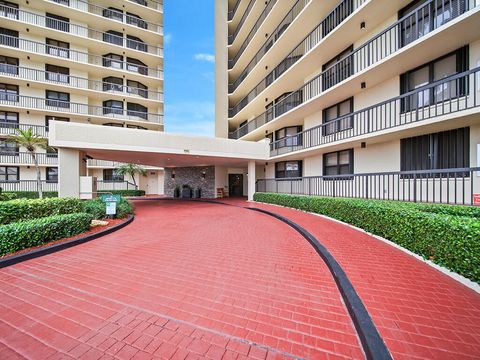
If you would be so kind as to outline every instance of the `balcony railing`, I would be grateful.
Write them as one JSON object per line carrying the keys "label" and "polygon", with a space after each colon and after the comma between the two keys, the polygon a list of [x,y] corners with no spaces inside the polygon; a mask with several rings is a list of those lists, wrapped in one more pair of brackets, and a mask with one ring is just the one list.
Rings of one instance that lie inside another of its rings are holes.
{"label": "balcony railing", "polygon": [[37,69],[21,67],[13,65],[0,64],[0,74],[8,76],[8,77],[54,84],[63,85],[70,87],[125,95],[133,95],[148,99],[159,101],[163,101],[163,93],[146,89],[133,87],[107,82],[98,81],[69,75],[39,70]]}
{"label": "balcony railing", "polygon": [[[57,30],[71,34],[120,46],[160,56],[163,56],[163,48],[135,40],[129,39],[125,37],[103,32],[75,24],[68,22],[21,10],[0,4],[0,15],[5,14],[9,14],[13,11],[17,11],[17,20],[24,23],[31,24],[42,27]],[[11,18],[11,16],[6,16],[7,18]]]}
{"label": "balcony railing", "polygon": [[138,27],[142,29],[149,30],[161,34],[163,33],[163,29],[161,25],[149,22],[140,18],[126,14],[122,12],[117,11],[113,9],[106,8],[86,1],[80,0],[47,0],[55,3],[71,7],[76,9],[82,11],[109,18],[120,22]]}
{"label": "balcony railing", "polygon": [[[356,10],[368,0],[343,0],[333,11],[328,14],[312,32],[308,35],[261,81],[257,85],[253,90],[233,107],[229,110],[229,116],[233,117],[267,87],[271,84],[320,42],[326,36],[341,24]],[[280,35],[274,36],[274,33],[261,49],[260,49],[252,60],[233,83],[229,84],[229,92],[233,93],[273,45]]]}
{"label": "balcony railing", "polygon": [[160,79],[163,79],[163,71],[155,68],[151,68],[133,63],[114,59],[111,58],[78,51],[66,48],[58,47],[21,38],[0,34],[0,46],[14,47],[24,51],[36,54],[40,54],[63,58],[82,63],[105,67],[129,71],[135,73]]}
{"label": "balcony railing", "polygon": [[92,167],[114,167],[114,168],[118,167],[123,164],[123,163],[112,161],[102,160],[92,159],[88,159],[87,162],[87,166]]}
{"label": "balcony railing", "polygon": [[148,113],[111,107],[94,106],[81,103],[77,103],[55,99],[49,99],[18,95],[5,96],[0,92],[0,106],[10,106],[18,108],[23,108],[50,111],[56,111],[64,113],[68,113],[106,118],[139,121],[147,121],[155,123],[163,124],[163,115],[152,113]]}
{"label": "balcony railing", "polygon": [[[36,180],[18,180],[16,181],[0,181],[0,187],[3,191],[7,192],[26,191],[38,191],[37,182]],[[97,192],[106,192],[114,190],[138,190],[138,186],[136,186],[132,183],[128,181],[111,181],[97,180]],[[42,180],[42,191],[54,192],[58,191],[58,182]]]}
{"label": "balcony railing", "polygon": [[231,11],[229,8],[228,13],[228,21],[231,21],[234,17],[241,1],[242,0],[235,0],[235,3],[233,5]]}
{"label": "balcony railing", "polygon": [[[30,153],[26,152],[11,152],[4,150],[0,150],[0,164],[17,164],[34,165],[33,159]],[[57,165],[58,161],[57,153],[36,153],[35,155],[39,165],[41,166],[46,165]]]}
{"label": "balcony railing", "polygon": [[129,1],[146,7],[159,11],[161,11],[163,7],[163,0],[127,0]]}
{"label": "balcony railing", "polygon": [[[253,27],[251,28],[249,33],[241,46],[232,60],[229,60],[229,68],[232,68],[238,60],[260,27],[263,23],[265,19],[271,11],[274,5],[276,4],[277,0],[270,0],[260,16],[257,19]],[[231,45],[234,39],[233,36],[229,36],[229,45]]]}
{"label": "balcony railing", "polygon": [[233,43],[233,42],[240,31],[249,14],[251,10],[255,4],[256,0],[250,0],[250,2],[245,10],[241,19],[237,25],[235,30],[234,30],[232,34],[229,35],[229,43]]}
{"label": "balcony railing", "polygon": [[6,122],[0,122],[0,134],[3,135],[13,135],[17,134],[17,129],[19,129],[25,131],[31,128],[32,128],[33,132],[38,135],[42,137],[47,137],[48,135],[48,127],[40,125],[33,125],[20,123]]}
{"label": "balcony railing", "polygon": [[270,143],[270,156],[276,156],[343,140],[394,128],[430,119],[455,113],[461,111],[480,107],[480,67],[455,75],[454,75],[394,98],[338,118],[274,142]]}
{"label": "balcony railing", "polygon": [[138,186],[137,186],[132,183],[128,181],[115,181],[101,180],[97,180],[97,191],[102,192],[102,191],[121,190],[138,190]]}
{"label": "balcony railing", "polygon": [[411,202],[474,205],[474,194],[479,191],[479,184],[480,168],[457,168],[453,169],[387,172],[308,177],[273,179],[262,179],[257,181],[256,192],[278,193],[330,197],[355,198]]}
{"label": "balcony railing", "polygon": [[[469,10],[467,4],[451,10],[452,2],[448,0],[430,0],[404,17],[358,48],[349,55],[330,66],[300,88],[293,92],[260,115],[256,117],[240,128],[230,134],[230,138],[238,138],[254,130],[302,104],[318,96],[333,86],[366,69],[395,53],[404,46],[423,37],[434,30],[443,26],[450,21]],[[427,18],[433,19],[429,26],[418,24],[419,19],[425,20]],[[419,31],[412,34],[405,30],[413,27]],[[450,9],[447,15],[438,13]],[[474,8],[480,7],[480,3],[475,3]],[[421,25],[421,31],[416,27]],[[417,18],[417,25],[413,24]]]}

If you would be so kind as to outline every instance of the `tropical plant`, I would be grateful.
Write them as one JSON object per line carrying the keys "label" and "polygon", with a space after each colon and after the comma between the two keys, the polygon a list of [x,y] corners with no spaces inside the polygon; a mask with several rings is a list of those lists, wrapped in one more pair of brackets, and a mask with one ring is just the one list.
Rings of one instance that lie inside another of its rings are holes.
{"label": "tropical plant", "polygon": [[32,158],[35,168],[36,172],[37,184],[37,189],[39,198],[43,198],[41,175],[37,157],[36,154],[39,149],[49,149],[48,143],[48,139],[42,137],[34,132],[31,127],[26,130],[16,129],[16,134],[8,135],[6,139],[7,142],[16,144],[19,147],[25,148]]}
{"label": "tropical plant", "polygon": [[137,186],[135,178],[135,174],[137,174],[137,173],[142,176],[147,176],[147,171],[141,166],[136,164],[132,164],[126,163],[125,164],[121,164],[115,171],[116,174],[123,175],[130,175],[135,186],[136,187]]}

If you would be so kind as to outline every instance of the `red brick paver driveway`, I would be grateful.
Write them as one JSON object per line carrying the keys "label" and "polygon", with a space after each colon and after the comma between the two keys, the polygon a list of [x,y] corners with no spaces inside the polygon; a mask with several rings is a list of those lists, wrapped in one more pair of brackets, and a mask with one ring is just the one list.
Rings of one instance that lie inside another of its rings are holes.
{"label": "red brick paver driveway", "polygon": [[[285,224],[267,215],[236,207],[215,204],[165,201],[137,201],[137,216],[132,224],[113,234],[82,245],[0,270],[0,358],[59,359],[132,359],[185,359],[204,358],[215,359],[332,358],[364,358],[363,353],[354,327],[331,275],[326,266],[306,240]],[[344,268],[372,316],[393,355],[399,358],[474,358],[480,354],[480,301],[478,295],[407,255],[362,233],[314,216],[272,206],[257,205],[281,213],[298,222],[325,244]]]}

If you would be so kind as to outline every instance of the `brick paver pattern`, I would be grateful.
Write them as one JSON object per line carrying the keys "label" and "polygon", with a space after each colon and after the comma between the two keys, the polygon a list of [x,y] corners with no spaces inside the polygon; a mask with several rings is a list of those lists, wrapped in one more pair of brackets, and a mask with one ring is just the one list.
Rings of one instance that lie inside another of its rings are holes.
{"label": "brick paver pattern", "polygon": [[[308,243],[296,232],[285,224],[269,216],[241,208],[214,204],[165,201],[142,201],[136,203],[137,212],[135,221],[123,229],[102,238],[72,248],[5,268],[0,270],[0,358],[5,359],[152,359],[274,359],[291,358],[322,359],[365,358],[357,334],[332,277],[325,264]],[[477,314],[468,308],[463,317]],[[471,338],[475,340],[475,333],[470,331]],[[467,321],[468,330],[474,329]]]}

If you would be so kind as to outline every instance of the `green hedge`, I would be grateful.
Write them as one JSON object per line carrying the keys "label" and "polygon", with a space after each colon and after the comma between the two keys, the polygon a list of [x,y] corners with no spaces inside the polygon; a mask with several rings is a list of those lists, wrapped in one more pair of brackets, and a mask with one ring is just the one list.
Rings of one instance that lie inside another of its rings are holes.
{"label": "green hedge", "polygon": [[[103,219],[107,217],[106,212],[106,205],[102,202],[100,198],[86,201],[82,204],[83,206],[82,212],[91,214],[94,218],[98,220]],[[122,197],[117,205],[117,212],[115,218],[126,218],[129,214],[133,214],[133,205],[129,201]]]}
{"label": "green hedge", "polygon": [[45,199],[20,199],[0,202],[0,225],[50,216],[82,212],[82,204],[81,200],[72,198],[47,198]]}
{"label": "green hedge", "polygon": [[129,196],[143,196],[145,195],[145,191],[143,190],[107,190],[104,192],[114,194],[114,195]]}
{"label": "green hedge", "polygon": [[413,204],[388,201],[381,201],[357,199],[326,198],[266,193],[256,193],[254,197],[256,201],[280,205],[325,215],[338,220],[355,225],[369,232],[386,238],[419,255],[475,281],[480,283],[480,222],[477,208],[459,207],[444,205]]}
{"label": "green hedge", "polygon": [[15,252],[27,248],[44,244],[48,242],[77,235],[88,230],[93,217],[89,214],[81,213],[60,215],[9,224],[0,226],[0,256]]}
{"label": "green hedge", "polygon": [[[38,199],[38,192],[34,191],[17,191],[15,192],[2,192],[2,194],[4,194],[12,196],[17,199]],[[49,198],[58,197],[58,192],[43,192],[43,197],[45,198]]]}

